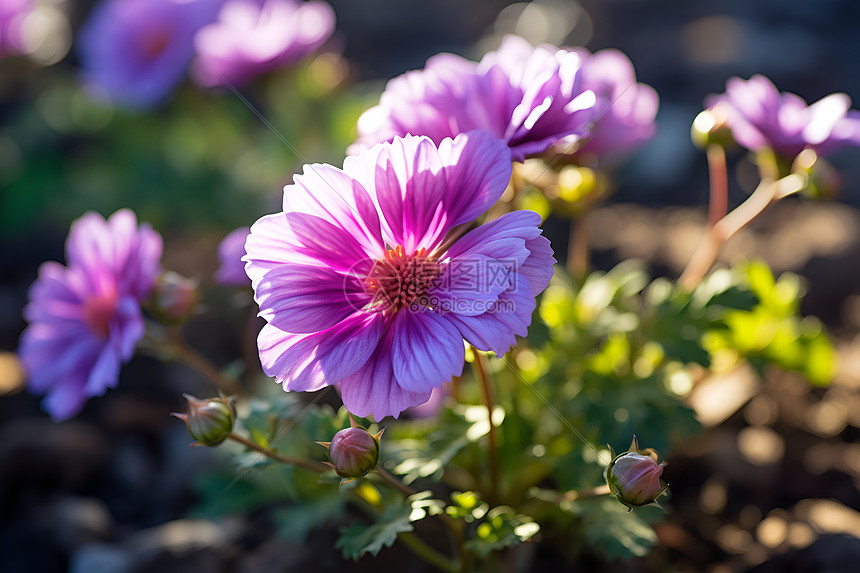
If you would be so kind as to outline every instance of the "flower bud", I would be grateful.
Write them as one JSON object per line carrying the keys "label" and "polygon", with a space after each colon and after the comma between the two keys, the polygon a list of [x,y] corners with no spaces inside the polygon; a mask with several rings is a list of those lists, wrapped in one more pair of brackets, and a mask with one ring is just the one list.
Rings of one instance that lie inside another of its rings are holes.
{"label": "flower bud", "polygon": [[559,171],[558,178],[558,196],[565,202],[573,204],[581,202],[589,196],[597,187],[597,178],[595,172],[591,169],[587,167],[579,167],[570,165],[564,167]]}
{"label": "flower bud", "polygon": [[654,503],[657,498],[666,491],[667,485],[660,479],[666,462],[657,463],[657,454],[651,449],[640,451],[635,435],[629,451],[615,457],[606,470],[606,480],[611,492],[615,494],[618,500],[632,511],[633,508]]}
{"label": "flower bud", "polygon": [[168,324],[182,323],[192,312],[197,302],[197,282],[171,271],[160,274],[152,290],[151,301],[152,311],[158,319]]}
{"label": "flower bud", "polygon": [[224,397],[202,400],[187,394],[183,394],[188,402],[188,412],[184,414],[173,413],[172,415],[186,422],[190,434],[196,441],[192,445],[216,446],[225,441],[232,433],[235,416],[232,404]]}
{"label": "flower bud", "polygon": [[700,112],[694,120],[691,129],[691,138],[694,144],[701,149],[705,149],[710,145],[715,144],[725,148],[732,146],[734,142],[731,131],[727,121],[728,115],[719,103],[710,109]]}
{"label": "flower bud", "polygon": [[816,198],[835,198],[843,185],[842,176],[827,160],[819,156],[811,149],[807,148],[796,157],[791,168],[791,172],[806,177],[807,184],[803,191],[806,195]]}
{"label": "flower bud", "polygon": [[327,446],[332,466],[340,477],[349,479],[362,477],[376,468],[379,459],[380,447],[379,439],[382,434],[373,435],[363,428],[359,427],[350,427],[338,432]]}

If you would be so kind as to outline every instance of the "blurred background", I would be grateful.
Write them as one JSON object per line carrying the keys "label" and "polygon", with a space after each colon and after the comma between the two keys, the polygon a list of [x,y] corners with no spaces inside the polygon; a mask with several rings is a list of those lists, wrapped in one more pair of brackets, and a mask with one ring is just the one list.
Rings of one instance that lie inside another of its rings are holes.
{"label": "blurred background", "polygon": [[[189,450],[186,427],[166,414],[183,408],[181,392],[207,391],[195,374],[138,356],[122,370],[118,389],[90,402],[80,417],[57,425],[26,391],[14,353],[25,324],[20,313],[42,260],[61,260],[69,223],[89,209],[106,215],[129,206],[165,236],[164,266],[211,286],[218,242],[227,232],[279,207],[282,187],[305,162],[341,163],[361,112],[377,102],[386,81],[445,51],[477,60],[510,32],[538,43],[620,49],[633,61],[639,81],[653,86],[661,96],[657,135],[615,172],[613,195],[592,214],[593,266],[602,270],[632,256],[646,261],[653,274],[677,277],[696,245],[705,223],[708,182],[706,158],[690,141],[689,130],[707,95],[723,92],[727,78],[761,73],[810,102],[839,91],[859,102],[860,4],[849,0],[733,0],[686,2],[671,0],[537,0],[533,2],[429,0],[415,4],[396,0],[330,1],[338,19],[333,37],[309,58],[260,78],[237,92],[201,88],[184,78],[163,102],[147,110],[130,110],[99,101],[81,80],[78,34],[97,2],[82,0],[38,0],[26,27],[23,54],[0,58],[0,571],[300,571],[311,562],[321,570],[423,571],[397,548],[384,551],[379,559],[344,563],[332,548],[334,532],[318,531],[303,548],[275,538],[265,520],[192,527],[183,517],[194,504],[193,476],[218,463],[211,451]],[[673,496],[665,520],[656,526],[660,542],[649,557],[612,565],[616,571],[855,571],[860,553],[860,169],[855,148],[830,157],[842,179],[842,189],[829,201],[794,198],[780,203],[725,246],[723,263],[761,256],[776,273],[798,272],[807,291],[802,312],[820,317],[832,335],[841,361],[833,385],[814,389],[794,374],[740,372],[714,386],[700,385],[689,397],[704,430],[665,456]],[[247,324],[247,311],[232,304],[250,293],[214,290],[203,302],[216,311],[193,318],[188,329],[189,341],[220,366],[228,367],[248,351],[237,326]],[[757,181],[739,151],[729,158],[730,204],[739,204]],[[563,261],[567,223],[550,219],[545,226]]]}

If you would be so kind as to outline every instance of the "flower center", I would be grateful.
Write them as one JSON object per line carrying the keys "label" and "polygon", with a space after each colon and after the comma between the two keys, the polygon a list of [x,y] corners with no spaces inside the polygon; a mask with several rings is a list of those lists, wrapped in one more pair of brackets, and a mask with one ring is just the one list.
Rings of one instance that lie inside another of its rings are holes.
{"label": "flower center", "polygon": [[92,332],[103,338],[108,338],[110,331],[110,322],[115,314],[117,299],[116,295],[108,293],[95,296],[87,300],[84,305],[84,319],[86,323],[90,328]]}
{"label": "flower center", "polygon": [[414,304],[426,306],[428,302],[422,299],[441,270],[435,259],[429,256],[426,249],[421,249],[410,254],[405,254],[402,247],[398,246],[394,249],[387,250],[383,259],[377,260],[364,280],[368,292],[373,295],[373,308],[386,313],[396,313],[400,308]]}
{"label": "flower center", "polygon": [[170,43],[171,39],[170,33],[161,29],[156,29],[143,36],[140,41],[140,48],[144,56],[149,60],[154,60],[160,56]]}

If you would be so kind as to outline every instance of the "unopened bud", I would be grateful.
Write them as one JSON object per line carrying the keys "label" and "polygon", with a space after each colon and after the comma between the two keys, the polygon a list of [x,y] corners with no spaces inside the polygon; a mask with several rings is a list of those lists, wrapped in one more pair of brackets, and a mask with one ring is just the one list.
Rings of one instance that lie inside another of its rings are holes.
{"label": "unopened bud", "polygon": [[597,185],[597,178],[594,171],[588,167],[566,166],[560,170],[558,177],[558,192],[559,198],[566,202],[573,204],[578,203],[588,197],[595,189]]}
{"label": "unopened bud", "polygon": [[705,149],[710,145],[715,144],[725,148],[735,144],[728,123],[728,115],[723,108],[724,103],[719,103],[710,109],[700,112],[694,120],[691,129],[691,138],[694,144],[701,149]]}
{"label": "unopened bud", "polygon": [[166,323],[171,324],[182,323],[193,311],[198,299],[196,282],[172,271],[168,271],[161,274],[156,281],[151,296],[152,310],[156,317]]}
{"label": "unopened bud", "polygon": [[806,195],[816,198],[834,198],[843,186],[843,181],[839,172],[825,159],[817,155],[814,150],[807,148],[802,151],[795,159],[791,169],[792,173],[799,174],[807,178],[807,184],[803,191]]}
{"label": "unopened bud", "polygon": [[340,431],[335,435],[330,443],[323,443],[329,450],[331,465],[339,476],[346,479],[363,477],[376,468],[379,460],[381,431],[375,435],[360,427],[351,427]]}
{"label": "unopened bud", "polygon": [[632,511],[633,508],[654,503],[657,498],[665,492],[668,486],[660,479],[666,462],[657,463],[657,453],[651,449],[640,451],[635,435],[630,450],[615,457],[609,465],[606,471],[606,480],[611,492],[616,495],[617,499]]}
{"label": "unopened bud", "polygon": [[202,400],[187,394],[183,394],[188,402],[188,412],[184,414],[173,413],[172,415],[186,422],[190,434],[196,441],[192,445],[216,446],[225,441],[232,433],[235,415],[233,407],[229,400],[223,397],[206,399]]}

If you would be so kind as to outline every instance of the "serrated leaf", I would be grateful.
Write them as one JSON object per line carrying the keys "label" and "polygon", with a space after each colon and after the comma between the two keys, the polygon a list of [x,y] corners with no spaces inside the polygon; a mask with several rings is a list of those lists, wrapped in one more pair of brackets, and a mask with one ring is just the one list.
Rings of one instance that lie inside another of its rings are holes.
{"label": "serrated leaf", "polygon": [[395,506],[382,513],[372,525],[356,523],[341,529],[341,534],[334,547],[340,549],[344,558],[356,560],[366,553],[376,556],[383,547],[390,547],[396,541],[398,533],[412,531],[413,527],[410,518],[412,511],[412,506]]}
{"label": "serrated leaf", "polygon": [[[627,559],[644,556],[657,543],[657,536],[653,529],[643,518],[644,511],[630,512],[614,498],[605,497],[590,503],[582,503],[586,506],[583,518],[585,536],[589,544],[600,548],[609,559]],[[643,508],[648,510],[653,508]]]}

